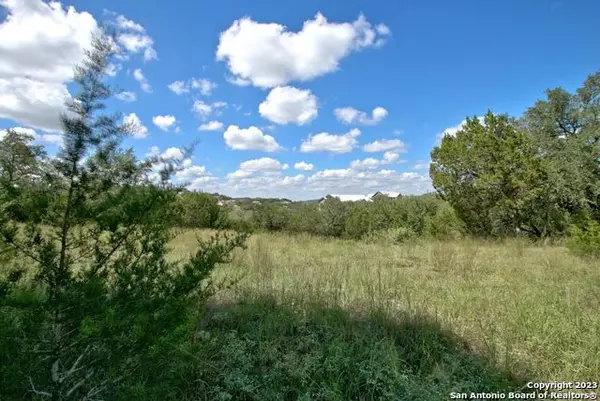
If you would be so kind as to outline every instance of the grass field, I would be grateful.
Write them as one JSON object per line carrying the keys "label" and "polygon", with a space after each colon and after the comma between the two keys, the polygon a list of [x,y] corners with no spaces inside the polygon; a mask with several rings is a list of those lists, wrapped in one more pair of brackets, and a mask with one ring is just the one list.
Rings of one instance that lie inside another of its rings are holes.
{"label": "grass field", "polygon": [[[308,369],[295,341],[304,334],[309,336],[308,354],[320,354],[320,364],[327,355],[347,361],[353,371],[362,359],[368,366],[364,381],[357,372],[350,374],[362,383],[347,382],[331,373],[317,373],[323,381],[321,387],[330,391],[337,385],[364,387],[351,394],[366,394],[363,399],[372,399],[366,389],[389,386],[399,395],[400,388],[411,389],[414,399],[448,399],[448,391],[516,389],[528,380],[551,381],[597,380],[600,376],[600,268],[596,262],[576,258],[561,247],[533,246],[521,241],[486,243],[474,241],[446,242],[418,242],[402,245],[375,244],[300,236],[258,234],[250,238],[247,250],[237,252],[232,263],[219,269],[215,276],[238,279],[237,283],[215,296],[201,325],[203,335],[231,333],[252,342],[254,351],[240,347],[250,354],[271,353],[275,363],[290,364],[282,375],[301,369]],[[194,250],[196,235],[206,236],[207,232],[184,231],[173,242],[173,255],[181,259]],[[317,341],[298,327],[311,327],[321,333]],[[288,399],[313,399],[299,393]],[[262,365],[261,356],[249,365]],[[372,372],[385,365],[386,372]],[[343,363],[337,360],[337,367],[343,372]],[[316,374],[303,371],[309,378]]]}

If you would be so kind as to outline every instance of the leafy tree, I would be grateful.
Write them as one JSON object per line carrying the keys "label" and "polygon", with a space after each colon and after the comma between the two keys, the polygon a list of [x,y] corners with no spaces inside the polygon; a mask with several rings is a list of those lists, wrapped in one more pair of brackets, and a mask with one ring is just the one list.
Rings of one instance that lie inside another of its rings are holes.
{"label": "leafy tree", "polygon": [[[120,116],[103,114],[104,100],[112,95],[112,89],[102,80],[113,51],[112,42],[104,36],[95,39],[85,61],[75,69],[75,82],[80,90],[62,117],[64,144],[47,172],[53,178],[51,190],[57,195],[42,224],[30,221],[27,225],[17,224],[8,213],[0,213],[0,241],[15,251],[18,257],[9,260],[10,265],[26,257],[35,276],[32,283],[22,282],[18,274],[13,274],[0,285],[0,323],[8,325],[0,337],[3,361],[10,361],[10,366],[0,372],[0,388],[7,399],[23,399],[28,392],[38,398],[57,400],[114,398],[119,399],[149,398],[152,393],[144,393],[143,389],[151,388],[166,372],[147,368],[160,365],[161,358],[171,357],[172,348],[168,346],[176,336],[187,335],[189,306],[209,295],[214,288],[209,275],[218,263],[226,262],[233,248],[244,245],[245,235],[218,237],[200,243],[197,253],[186,262],[170,262],[166,259],[175,199],[180,189],[169,184],[169,176],[180,166],[157,158],[139,162],[130,150],[120,150],[119,144],[130,128],[118,123]],[[8,206],[10,199],[0,204],[0,212]]]}
{"label": "leafy tree", "polygon": [[563,229],[564,215],[559,211],[554,214],[551,205],[553,200],[548,197],[548,190],[552,183],[548,180],[547,163],[539,156],[535,145],[528,135],[515,128],[515,124],[505,116],[495,115],[490,111],[485,116],[483,124],[476,118],[467,119],[466,125],[453,136],[444,137],[441,144],[432,151],[432,163],[430,170],[433,185],[444,200],[448,200],[473,234],[485,236],[496,235],[514,235],[518,229],[535,236],[542,237]]}
{"label": "leafy tree", "polygon": [[178,222],[181,226],[200,228],[223,228],[227,225],[226,216],[218,204],[216,199],[211,195],[205,193],[189,192],[186,191],[179,196],[177,203],[179,213]]}
{"label": "leafy tree", "polygon": [[285,208],[279,205],[264,203],[262,203],[256,207],[253,212],[252,217],[253,222],[256,228],[269,231],[280,231],[285,229],[289,221],[289,211]]}
{"label": "leafy tree", "polygon": [[600,70],[587,78],[583,86],[573,95],[560,88],[546,91],[546,99],[538,101],[533,107],[529,108],[520,122],[534,141],[538,156],[547,160],[547,173],[552,186],[548,187],[547,195],[555,201],[549,208],[564,210],[572,215],[591,213],[600,220]]}
{"label": "leafy tree", "polygon": [[8,128],[0,141],[0,198],[4,199],[7,204],[9,199],[12,204],[6,205],[5,212],[14,218],[23,221],[30,217],[37,211],[46,207],[45,198],[35,189],[42,184],[43,175],[41,165],[41,159],[45,154],[43,147],[33,144],[34,139],[33,135]]}
{"label": "leafy tree", "polygon": [[345,225],[349,214],[349,207],[338,198],[334,197],[329,197],[320,204],[320,212],[322,224],[322,234],[328,236],[340,237],[343,234]]}

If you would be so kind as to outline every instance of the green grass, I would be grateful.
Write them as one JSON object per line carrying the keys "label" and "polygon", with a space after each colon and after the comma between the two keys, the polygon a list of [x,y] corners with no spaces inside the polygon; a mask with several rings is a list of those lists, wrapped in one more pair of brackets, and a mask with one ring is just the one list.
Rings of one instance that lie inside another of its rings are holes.
{"label": "green grass", "polygon": [[[522,380],[558,381],[595,380],[600,376],[600,267],[596,261],[576,258],[563,247],[534,246],[521,241],[487,243],[475,241],[445,242],[418,242],[394,246],[300,236],[258,234],[251,237],[247,250],[238,252],[230,265],[219,267],[216,276],[240,279],[233,287],[220,293],[212,300],[213,308],[225,307],[236,310],[234,322],[225,323],[238,327],[235,335],[254,339],[256,348],[267,347],[277,353],[278,347],[271,347],[272,342],[283,341],[277,334],[299,324],[312,325],[328,333],[310,352],[319,352],[320,347],[348,346],[348,355],[354,355],[353,347],[367,352],[358,359],[385,355],[387,366],[405,380],[419,376],[425,383],[438,375],[444,391],[464,387],[472,389],[475,383],[503,386]],[[186,231],[173,242],[173,254],[181,258],[193,251],[197,232]],[[474,382],[468,380],[482,360],[490,369]],[[420,372],[407,355],[420,355],[427,367]],[[302,358],[288,355],[284,349],[279,356],[291,364],[303,364]],[[408,322],[427,322],[426,329],[405,329]],[[347,322],[374,319],[382,324],[353,325]],[[287,337],[299,341],[309,341],[299,332]],[[340,321],[332,323],[330,317],[344,314]],[[262,308],[267,296],[269,306]],[[350,344],[340,340],[346,335]]]}

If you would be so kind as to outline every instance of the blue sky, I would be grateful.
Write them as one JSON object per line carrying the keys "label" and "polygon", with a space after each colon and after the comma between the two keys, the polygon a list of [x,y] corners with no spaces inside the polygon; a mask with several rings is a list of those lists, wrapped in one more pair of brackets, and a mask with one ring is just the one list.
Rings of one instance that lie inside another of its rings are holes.
{"label": "blue sky", "polygon": [[[597,30],[600,3],[596,1],[406,1],[284,2],[276,1],[222,1],[211,3],[183,0],[165,6],[164,2],[72,1],[48,5],[39,0],[0,0],[0,128],[15,127],[30,130],[52,152],[60,142],[60,131],[52,117],[69,94],[67,66],[79,61],[90,31],[103,22],[116,28],[123,57],[115,61],[110,82],[135,96],[135,101],[111,100],[108,105],[139,124],[138,136],[125,141],[142,157],[151,152],[178,156],[177,149],[196,140],[201,140],[178,180],[190,183],[190,188],[239,196],[283,196],[297,199],[318,197],[327,193],[357,194],[385,190],[416,194],[431,190],[427,168],[428,155],[440,134],[458,125],[466,116],[481,115],[487,110],[518,116],[550,87],[561,86],[571,91],[600,66],[600,48]],[[202,124],[215,130],[198,130]]]}

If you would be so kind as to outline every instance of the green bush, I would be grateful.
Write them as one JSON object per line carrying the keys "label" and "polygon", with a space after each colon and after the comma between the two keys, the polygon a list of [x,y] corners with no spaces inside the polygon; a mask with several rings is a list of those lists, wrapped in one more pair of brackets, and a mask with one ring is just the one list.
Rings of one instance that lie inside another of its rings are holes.
{"label": "green bush", "polygon": [[459,217],[453,208],[447,204],[441,204],[433,216],[428,216],[425,220],[425,234],[430,237],[437,239],[456,239],[462,237],[466,231],[466,228],[464,223]]}
{"label": "green bush", "polygon": [[417,238],[419,236],[409,227],[404,227],[400,226],[381,230],[372,231],[368,233],[364,236],[365,241],[370,242],[379,242],[397,244],[404,243]]}
{"label": "green bush", "polygon": [[227,226],[227,216],[219,205],[214,197],[207,193],[189,192],[185,192],[178,197],[176,206],[178,211],[178,224],[185,227],[200,228],[223,228]]}
{"label": "green bush", "polygon": [[569,249],[576,254],[583,256],[594,257],[600,257],[600,223],[591,219],[587,219],[582,224],[571,226],[566,244]]}

